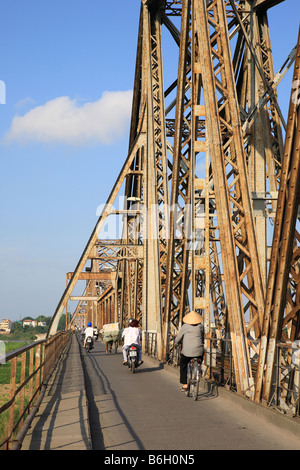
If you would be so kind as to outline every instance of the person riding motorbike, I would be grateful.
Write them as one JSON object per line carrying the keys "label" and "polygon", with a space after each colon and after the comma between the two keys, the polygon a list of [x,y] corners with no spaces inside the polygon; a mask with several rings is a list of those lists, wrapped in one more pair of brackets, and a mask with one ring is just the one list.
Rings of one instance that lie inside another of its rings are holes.
{"label": "person riding motorbike", "polygon": [[81,337],[81,342],[84,343],[85,333],[85,329],[82,325],[80,333]]}
{"label": "person riding motorbike", "polygon": [[92,339],[92,348],[94,344],[94,328],[93,330],[91,322],[88,322],[87,327],[85,330],[85,336],[83,348],[84,347],[86,346],[86,341],[88,337],[91,337]]}
{"label": "person riding motorbike", "polygon": [[123,353],[123,365],[127,365],[127,349],[128,351],[130,345],[132,344],[136,344],[137,345],[138,353],[138,363],[140,366],[143,362],[142,360],[141,337],[141,333],[138,327],[138,321],[134,319],[130,319],[129,327],[124,329],[122,333],[122,337],[124,340],[123,349],[122,347]]}
{"label": "person riding motorbike", "polygon": [[95,340],[96,342],[97,340],[99,335],[99,331],[97,326],[94,326],[93,331],[94,336]]}

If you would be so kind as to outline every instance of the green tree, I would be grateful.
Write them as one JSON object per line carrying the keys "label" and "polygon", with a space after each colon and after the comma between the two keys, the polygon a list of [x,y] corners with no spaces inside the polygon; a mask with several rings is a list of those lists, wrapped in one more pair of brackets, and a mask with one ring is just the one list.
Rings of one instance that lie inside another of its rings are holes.
{"label": "green tree", "polygon": [[12,326],[11,334],[12,333],[14,333],[19,332],[19,333],[23,331],[23,326],[22,324],[18,322],[14,322]]}

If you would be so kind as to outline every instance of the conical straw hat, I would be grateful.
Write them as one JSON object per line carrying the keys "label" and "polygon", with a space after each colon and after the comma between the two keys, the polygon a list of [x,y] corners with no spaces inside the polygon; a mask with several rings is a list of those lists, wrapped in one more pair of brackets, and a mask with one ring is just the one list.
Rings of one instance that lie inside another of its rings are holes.
{"label": "conical straw hat", "polygon": [[198,324],[203,322],[204,320],[202,316],[194,311],[191,311],[183,317],[183,322],[187,324]]}

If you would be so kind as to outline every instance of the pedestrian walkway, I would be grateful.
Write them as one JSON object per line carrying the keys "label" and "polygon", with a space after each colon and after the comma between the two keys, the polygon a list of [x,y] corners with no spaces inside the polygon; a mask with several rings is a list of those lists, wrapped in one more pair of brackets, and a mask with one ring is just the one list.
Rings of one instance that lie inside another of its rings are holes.
{"label": "pedestrian walkway", "polygon": [[78,342],[74,334],[67,349],[63,355],[49,384],[47,390],[45,397],[24,440],[21,450],[91,450],[88,420],[88,409],[85,388],[84,378]]}

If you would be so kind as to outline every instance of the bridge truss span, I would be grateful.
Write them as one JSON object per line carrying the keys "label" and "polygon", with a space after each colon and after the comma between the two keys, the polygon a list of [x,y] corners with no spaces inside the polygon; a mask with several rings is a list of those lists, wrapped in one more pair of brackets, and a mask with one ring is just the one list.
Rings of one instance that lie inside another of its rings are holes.
{"label": "bridge truss span", "polygon": [[[299,372],[292,362],[293,347],[300,338],[299,249],[299,195],[300,191],[299,122],[299,38],[295,31],[295,47],[278,73],[274,71],[267,12],[283,0],[141,0],[128,154],[112,191],[74,271],[67,276],[67,285],[53,317],[49,335],[54,333],[63,310],[68,308],[75,287],[79,280],[87,282],[73,316],[102,326],[106,322],[120,322],[123,327],[129,317],[137,318],[143,330],[156,335],[156,357],[171,363],[174,357],[174,337],[180,328],[186,313],[196,309],[205,319],[206,351],[214,350],[216,363],[229,348],[233,366],[229,385],[240,394],[258,402],[281,404],[299,414]],[[289,67],[294,67],[289,113],[286,123],[281,111],[276,89]],[[121,218],[122,236],[119,240],[101,240],[101,232],[107,219],[111,214]],[[114,209],[116,199],[124,196],[124,208],[118,211]],[[214,373],[212,360],[207,362],[207,378]],[[222,368],[221,380],[226,384],[230,380]],[[283,368],[275,381],[276,362]]]}

